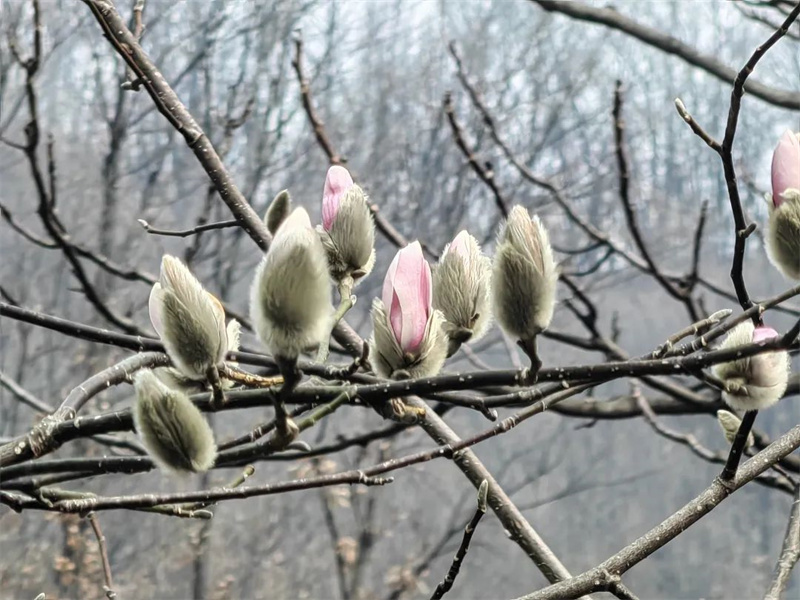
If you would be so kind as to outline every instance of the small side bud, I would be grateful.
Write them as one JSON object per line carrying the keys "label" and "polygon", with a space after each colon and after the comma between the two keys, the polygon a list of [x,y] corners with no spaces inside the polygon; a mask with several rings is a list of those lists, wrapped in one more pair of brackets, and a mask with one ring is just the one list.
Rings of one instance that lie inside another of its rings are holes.
{"label": "small side bud", "polygon": [[441,311],[446,319],[445,330],[452,341],[447,355],[452,355],[461,344],[469,340],[478,340],[487,332],[491,319],[490,283],[491,279],[491,261],[483,255],[476,239],[464,229],[446,248],[433,273],[433,307]]}
{"label": "small side bud", "polygon": [[274,235],[283,221],[288,217],[292,210],[292,202],[288,190],[283,190],[277,194],[268,207],[264,220],[266,226],[270,233]]}
{"label": "small side bud", "polygon": [[350,276],[356,283],[371,272],[375,262],[374,241],[375,237],[374,222],[369,207],[367,196],[361,188],[354,183],[346,168],[339,166],[332,166],[328,171],[323,192],[322,214],[323,220],[322,226],[317,229],[326,251],[331,277],[338,282]]}
{"label": "small side bud", "polygon": [[487,509],[487,505],[488,493],[489,485],[488,480],[484,479],[481,483],[479,487],[477,500],[478,508],[480,511],[485,513]]}
{"label": "small side bud", "polygon": [[228,348],[225,314],[221,304],[214,296],[207,292],[184,264],[177,258],[165,254],[162,260],[160,278],[152,288],[149,301],[149,311],[152,324],[164,344],[167,353],[175,366],[183,376],[193,380],[205,380],[208,368],[223,361]]}
{"label": "small side bud", "polygon": [[[760,410],[773,405],[782,397],[788,384],[789,368],[789,354],[783,350],[778,350],[715,365],[713,370],[716,376],[724,381],[727,389],[723,394],[723,399],[732,409],[744,411]],[[749,319],[733,328],[721,345],[719,349],[728,349],[774,339],[778,334],[773,329],[763,326],[755,327]]]}
{"label": "small side bud", "polygon": [[[741,419],[735,414],[723,409],[717,410],[717,416],[718,422],[728,443],[732,444],[733,443],[741,424]],[[753,446],[755,442],[752,431],[748,436],[745,448]]]}
{"label": "small side bud", "polygon": [[296,359],[300,353],[317,347],[330,332],[330,323],[332,316],[331,293],[325,254],[321,241],[312,228],[308,214],[303,208],[296,208],[280,226],[266,255],[259,266],[251,288],[250,313],[259,337],[275,356],[287,359]]}
{"label": "small side bud", "polygon": [[432,376],[439,372],[446,359],[448,340],[444,330],[444,318],[441,312],[432,307],[432,287],[430,267],[424,258],[419,242],[415,242],[397,252],[387,272],[383,287],[382,298],[374,300],[372,312],[373,330],[373,362],[379,374],[388,378],[400,373],[405,377],[417,377]]}
{"label": "small side bud", "polygon": [[522,206],[514,206],[499,236],[493,267],[492,284],[494,313],[501,327],[511,336],[524,342],[529,341],[549,326],[554,310],[558,271],[553,258],[547,231],[536,215],[532,219]]}
{"label": "small side bud", "polygon": [[156,463],[166,470],[188,472],[205,472],[213,466],[216,456],[216,447],[212,431],[205,418],[196,406],[182,393],[170,389],[165,385],[148,369],[135,374],[134,383],[137,397],[133,415],[136,429],[146,449]]}

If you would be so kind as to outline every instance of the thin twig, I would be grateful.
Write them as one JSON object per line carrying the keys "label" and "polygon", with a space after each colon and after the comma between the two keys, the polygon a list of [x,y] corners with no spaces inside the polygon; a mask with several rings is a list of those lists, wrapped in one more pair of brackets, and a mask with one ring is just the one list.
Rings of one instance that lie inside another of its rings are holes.
{"label": "thin twig", "polygon": [[440,600],[451,589],[460,570],[461,564],[466,556],[469,548],[470,543],[479,522],[486,512],[489,483],[486,479],[479,486],[477,502],[477,508],[472,518],[466,525],[461,543],[454,557],[451,565],[444,579],[436,588],[430,600]]}
{"label": "thin twig", "polygon": [[87,516],[97,539],[101,558],[104,576],[105,584],[103,588],[106,598],[112,600],[118,596],[113,588],[112,574],[107,552],[106,539],[101,529],[97,516],[94,512],[90,512]]}

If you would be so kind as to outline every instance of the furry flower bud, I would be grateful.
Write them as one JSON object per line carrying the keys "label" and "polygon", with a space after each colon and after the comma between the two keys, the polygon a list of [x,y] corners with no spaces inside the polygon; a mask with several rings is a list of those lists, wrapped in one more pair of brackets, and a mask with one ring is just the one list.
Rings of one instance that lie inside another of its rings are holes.
{"label": "furry flower bud", "polygon": [[318,236],[312,228],[308,214],[303,208],[296,208],[281,225],[277,231],[270,248],[257,270],[250,297],[250,313],[257,333],[262,341],[277,358],[294,359],[302,352],[317,347],[330,332],[330,322],[332,314],[331,295],[325,252]]}
{"label": "furry flower bud", "polygon": [[514,206],[498,238],[498,243],[493,265],[492,282],[494,313],[500,325],[509,335],[523,341],[530,340],[548,327],[553,316],[558,272],[552,254],[547,232],[537,216],[530,218],[527,210],[520,206]]}
{"label": "furry flower bud", "polygon": [[432,306],[432,285],[430,268],[422,253],[420,242],[415,242],[397,252],[387,272],[382,291],[382,299],[375,299],[372,311],[374,337],[372,345],[375,350],[375,365],[380,375],[390,377],[398,371],[404,371],[411,377],[432,376],[441,369],[447,354],[447,337],[444,331],[444,315]]}
{"label": "furry flower bud", "polygon": [[146,449],[156,463],[163,468],[174,471],[205,472],[213,466],[216,456],[216,446],[211,428],[199,409],[182,393],[170,389],[158,379],[152,371],[145,370],[135,374],[134,383],[137,397],[133,413],[135,427]]}
{"label": "furry flower bud", "polygon": [[796,280],[800,279],[800,137],[790,131],[786,131],[781,138],[773,154],[772,167],[772,194],[767,196],[769,211],[769,225],[767,233],[767,248],[770,259],[779,271],[789,278]]}
{"label": "furry flower bud", "polygon": [[373,268],[375,259],[374,244],[374,222],[368,205],[367,196],[359,186],[354,183],[346,168],[339,166],[332,166],[328,171],[323,192],[322,215],[323,224],[318,231],[326,251],[331,277],[338,282],[349,276],[356,282],[367,275]]}
{"label": "furry flower bud", "polygon": [[[718,422],[728,443],[732,444],[733,443],[742,421],[737,415],[726,410],[722,409],[717,411],[717,416]],[[745,448],[753,446],[755,442],[752,431],[748,436]]]}
{"label": "furry flower bud", "polygon": [[270,233],[274,235],[283,221],[288,217],[292,210],[292,202],[288,190],[283,190],[277,194],[268,207],[264,220],[266,226]]}
{"label": "furry flower bud", "polygon": [[[723,399],[733,409],[746,411],[763,409],[773,405],[782,397],[788,384],[789,366],[789,357],[786,351],[781,350],[761,354],[715,365],[714,374],[725,382],[727,389],[723,394]],[[749,344],[763,342],[778,337],[777,331],[763,325],[756,328],[749,319],[733,328],[721,345],[719,349],[727,349]]]}
{"label": "furry flower bud", "polygon": [[471,339],[476,340],[483,336],[487,330],[491,318],[490,297],[491,261],[482,254],[477,240],[463,229],[446,248],[433,272],[433,307],[442,311],[446,321],[445,330],[452,341],[451,346],[452,354],[463,343]]}
{"label": "furry flower bud", "polygon": [[179,259],[166,255],[162,260],[160,278],[152,288],[149,301],[149,311],[152,324],[161,339],[172,362],[182,375],[192,380],[204,380],[209,367],[219,364],[224,358],[228,345],[224,311],[220,302],[203,288],[199,282]]}

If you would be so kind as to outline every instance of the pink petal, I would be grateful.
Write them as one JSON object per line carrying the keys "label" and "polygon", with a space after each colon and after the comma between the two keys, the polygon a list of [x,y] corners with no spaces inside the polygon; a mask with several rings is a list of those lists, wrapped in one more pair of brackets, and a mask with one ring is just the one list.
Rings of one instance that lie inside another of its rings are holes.
{"label": "pink petal", "polygon": [[757,343],[773,339],[780,335],[773,329],[769,327],[761,325],[755,328],[753,333],[752,342]]}
{"label": "pink petal", "polygon": [[432,295],[431,274],[429,264],[425,261],[419,242],[415,242],[397,252],[389,268],[383,285],[382,297],[384,304],[389,312],[389,319],[396,338],[403,351],[411,353],[416,352],[423,341],[428,320],[431,311]]}
{"label": "pink petal", "polygon": [[322,211],[323,229],[329,230],[336,216],[341,201],[347,191],[353,184],[353,180],[346,168],[336,165],[329,168],[324,185]]}
{"label": "pink petal", "polygon": [[789,188],[800,189],[800,139],[792,132],[787,130],[780,139],[773,154],[772,167],[772,195],[773,203],[776,208],[783,202],[782,194]]}

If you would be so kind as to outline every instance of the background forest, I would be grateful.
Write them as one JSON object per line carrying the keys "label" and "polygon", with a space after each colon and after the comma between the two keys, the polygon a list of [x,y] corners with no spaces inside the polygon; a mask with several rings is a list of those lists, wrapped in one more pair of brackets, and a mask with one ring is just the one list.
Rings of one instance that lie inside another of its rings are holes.
{"label": "background forest", "polygon": [[[729,277],[734,240],[730,204],[721,162],[675,111],[676,96],[710,135],[723,139],[734,76],[723,76],[677,52],[531,0],[228,1],[114,0],[132,31],[141,17],[141,45],[208,136],[244,196],[260,216],[283,188],[319,223],[323,183],[329,164],[343,160],[395,233],[438,254],[460,229],[468,229],[491,255],[504,209],[520,203],[546,223],[561,268],[576,286],[559,284],[555,319],[539,350],[545,366],[590,364],[648,353],[685,325],[723,308],[741,312]],[[158,235],[145,229],[181,230],[232,218],[197,159],[105,38],[86,0],[40,0],[41,55],[32,77],[23,62],[35,53],[33,4],[27,0],[0,0],[0,278],[3,302],[116,332],[153,337],[146,302],[163,253],[182,257],[205,286],[236,312],[247,315],[249,285],[262,254],[241,228],[224,228],[178,238]],[[404,599],[429,597],[444,576],[475,508],[475,488],[450,460],[434,460],[394,472],[392,485],[328,487],[219,503],[211,520],[182,519],[144,512],[99,512],[118,598],[279,598]],[[472,449],[565,566],[575,575],[597,565],[691,500],[716,477],[729,447],[716,421],[720,393],[694,377],[619,379],[579,395]],[[756,598],[769,587],[794,500],[787,478],[782,485],[749,485],[626,575],[625,583],[642,598]],[[747,242],[743,273],[753,299],[767,300],[791,286],[768,262],[763,239],[772,150],[783,130],[800,130],[800,26],[796,22],[759,63],[751,78],[767,91],[744,95],[733,154],[744,212],[759,227]],[[81,515],[0,507],[0,598],[102,598],[103,570],[94,531]],[[0,443],[24,434],[84,380],[130,355],[129,350],[94,343],[5,317],[0,322]],[[735,74],[795,7],[794,1],[676,1],[616,2],[614,10]],[[433,447],[428,433],[386,420],[370,409],[345,407],[302,435],[315,454],[277,453],[258,460],[248,486],[360,468]],[[481,522],[449,598],[514,598],[548,583],[490,510]],[[228,467],[180,479],[160,472],[106,474],[63,486],[109,496],[158,491],[189,491],[230,483],[243,469]],[[672,298],[643,260],[622,200],[612,111],[618,80],[624,118],[632,211],[653,262],[665,273],[689,276],[691,301]],[[528,361],[496,325],[487,336],[449,359],[447,371],[515,368]],[[33,154],[48,182],[44,193],[77,252],[82,278],[52,235],[24,146],[31,116],[29,86],[33,86],[40,140]],[[364,339],[371,334],[369,309],[397,247],[378,233],[376,268],[357,290],[358,301],[346,319]],[[763,446],[800,422],[799,383],[794,375],[786,399],[757,419],[757,442]],[[272,409],[260,407],[210,415],[218,441],[230,440],[269,418]],[[49,458],[131,456],[131,448],[87,438],[68,443]],[[448,405],[443,417],[464,438],[492,425],[479,411]],[[130,407],[134,388],[122,384],[92,398],[81,415]],[[795,298],[767,314],[768,324],[783,333],[798,321],[800,302]],[[591,238],[547,187],[555,185],[573,213],[613,243]],[[324,131],[321,144],[303,102],[309,99]],[[704,203],[707,207],[696,264],[694,240]],[[797,572],[786,588],[786,598],[800,594]],[[251,332],[244,331],[243,347],[262,348]],[[608,3],[569,3],[599,9]],[[641,396],[655,412],[645,417]],[[131,431],[114,439],[136,440]]]}

